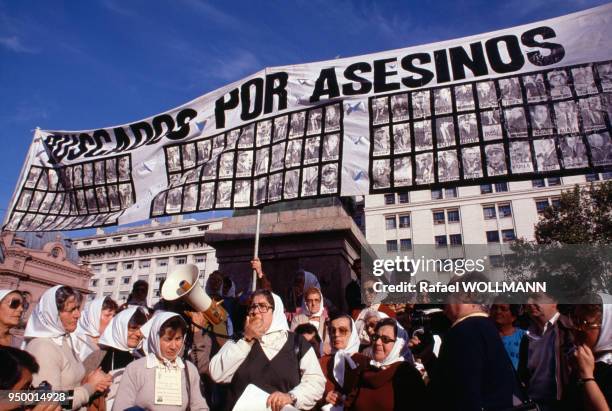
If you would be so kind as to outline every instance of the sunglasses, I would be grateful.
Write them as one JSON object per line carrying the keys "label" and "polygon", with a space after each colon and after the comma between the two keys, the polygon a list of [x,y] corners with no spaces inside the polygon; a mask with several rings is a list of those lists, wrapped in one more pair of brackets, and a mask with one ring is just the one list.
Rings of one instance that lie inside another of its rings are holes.
{"label": "sunglasses", "polygon": [[583,332],[595,329],[601,329],[601,325],[600,323],[574,320],[573,323],[574,323],[573,327],[574,329],[579,331],[583,331]]}
{"label": "sunglasses", "polygon": [[17,298],[13,299],[9,302],[9,308],[14,310],[20,308],[18,307],[23,307],[24,310],[27,310],[29,307],[29,303],[21,299]]}
{"label": "sunglasses", "polygon": [[383,336],[376,334],[375,334],[370,338],[372,338],[372,342],[376,342],[379,338],[381,340],[383,344],[391,343],[396,341],[396,339],[393,339],[383,335]]}

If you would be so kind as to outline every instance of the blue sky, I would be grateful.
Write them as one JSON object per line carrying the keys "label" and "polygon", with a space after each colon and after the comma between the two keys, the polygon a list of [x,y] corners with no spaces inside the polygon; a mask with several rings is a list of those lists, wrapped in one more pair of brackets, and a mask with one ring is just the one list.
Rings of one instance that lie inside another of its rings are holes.
{"label": "blue sky", "polygon": [[130,122],[162,112],[268,66],[296,64],[363,54],[476,34],[558,16],[606,3],[600,0],[404,1],[286,1],[276,0],[260,1],[132,0],[50,1],[0,0],[0,142],[2,149],[0,181],[0,212],[4,215],[35,128],[72,130],[97,128]]}

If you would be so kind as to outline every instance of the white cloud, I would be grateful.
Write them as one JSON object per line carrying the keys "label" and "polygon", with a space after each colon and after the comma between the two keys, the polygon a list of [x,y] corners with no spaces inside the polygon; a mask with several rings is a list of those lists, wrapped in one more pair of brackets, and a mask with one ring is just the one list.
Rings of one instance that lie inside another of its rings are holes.
{"label": "white cloud", "polygon": [[33,54],[38,53],[38,50],[25,46],[17,36],[13,35],[13,36],[4,37],[0,37],[0,45],[7,49],[18,53],[22,53]]}

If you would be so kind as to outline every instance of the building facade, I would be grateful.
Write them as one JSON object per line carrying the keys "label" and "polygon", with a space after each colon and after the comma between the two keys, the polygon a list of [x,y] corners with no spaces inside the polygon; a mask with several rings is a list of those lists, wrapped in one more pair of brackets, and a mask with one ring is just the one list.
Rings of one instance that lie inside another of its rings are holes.
{"label": "building facade", "polygon": [[108,234],[99,228],[96,235],[74,239],[80,258],[88,263],[93,274],[88,286],[92,293],[91,298],[109,296],[120,304],[126,302],[134,282],[138,280],[146,280],[149,285],[148,303],[150,307],[160,299],[160,282],[178,266],[186,264],[196,264],[200,271],[200,281],[203,286],[208,275],[218,268],[215,256],[215,250],[204,242],[205,233],[209,230],[221,228],[223,219],[203,220],[183,220],[178,217],[167,223],[160,223],[153,219],[148,225],[121,229]]}

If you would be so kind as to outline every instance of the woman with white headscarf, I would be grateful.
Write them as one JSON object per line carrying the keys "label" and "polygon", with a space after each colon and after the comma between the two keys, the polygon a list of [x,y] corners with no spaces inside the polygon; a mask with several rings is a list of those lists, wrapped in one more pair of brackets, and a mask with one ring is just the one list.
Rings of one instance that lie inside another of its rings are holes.
{"label": "woman with white headscarf", "polygon": [[322,396],[325,382],[316,354],[310,344],[300,336],[289,331],[282,301],[279,297],[268,290],[257,290],[252,294],[248,309],[248,314],[245,324],[244,337],[237,341],[228,341],[210,361],[209,371],[212,378],[216,383],[229,383],[226,409],[231,410],[248,386],[252,384],[269,393],[266,404],[274,411],[278,411],[286,405],[291,405],[300,409],[311,409]]}
{"label": "woman with white headscarf", "polygon": [[413,365],[406,361],[404,356],[407,349],[408,335],[404,329],[398,326],[397,322],[389,317],[378,322],[373,336],[372,357],[368,365],[359,378],[358,391],[350,410],[357,411],[375,410],[380,411],[409,410],[422,410],[427,409],[425,387],[420,374]]}
{"label": "woman with white headscarf", "polygon": [[39,371],[33,378],[33,385],[37,386],[43,381],[47,381],[51,386],[53,390],[74,390],[74,396],[71,409],[78,409],[88,403],[90,398],[96,391],[103,392],[110,386],[111,378],[99,369],[86,375],[84,366],[78,358],[71,341],[70,334],[75,331],[80,314],[81,295],[70,287],[58,285],[44,292],[32,313],[26,327],[24,336],[27,342],[26,350],[36,358],[39,365]]}
{"label": "woman with white headscarf", "polygon": [[120,411],[135,407],[148,410],[186,410],[197,411],[210,409],[200,392],[200,377],[196,368],[191,362],[182,360],[181,356],[184,349],[184,342],[187,329],[187,324],[178,314],[169,312],[158,312],[140,329],[148,332],[146,343],[146,356],[129,364],[126,368],[121,379],[113,405],[112,410]]}
{"label": "woman with white headscarf", "polygon": [[328,313],[325,307],[323,294],[321,292],[319,288],[311,287],[305,291],[302,306],[298,309],[296,314],[291,321],[291,331],[295,331],[298,326],[302,324],[310,323],[317,329],[319,337],[323,343],[323,352],[327,355],[330,351],[330,346],[326,324],[328,317]]}
{"label": "woman with white headscarf", "polygon": [[81,361],[85,360],[90,354],[98,349],[98,339],[117,311],[118,305],[109,297],[104,295],[86,303],[77,324],[77,328],[71,336],[74,347]]}
{"label": "woman with white headscarf", "polygon": [[0,289],[0,346],[11,346],[17,348],[19,348],[21,342],[18,337],[10,333],[10,330],[18,326],[21,320],[23,313],[27,310],[29,305],[21,291],[9,289]]}

